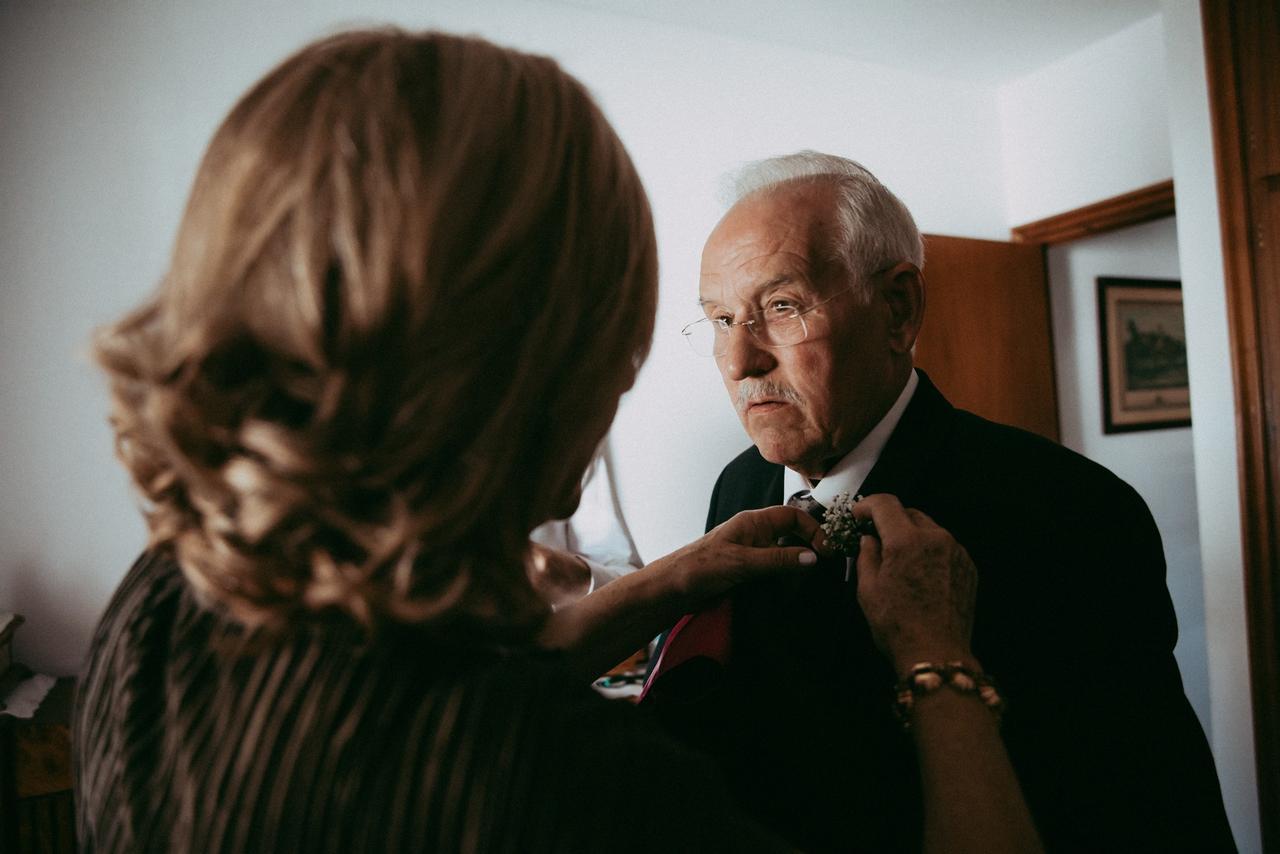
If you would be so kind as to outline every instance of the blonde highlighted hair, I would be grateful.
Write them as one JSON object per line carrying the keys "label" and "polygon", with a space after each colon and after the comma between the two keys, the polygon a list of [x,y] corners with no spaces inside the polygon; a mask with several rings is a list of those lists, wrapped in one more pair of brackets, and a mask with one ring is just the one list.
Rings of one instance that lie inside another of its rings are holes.
{"label": "blonde highlighted hair", "polygon": [[649,207],[631,160],[585,89],[550,60],[447,34],[381,30],[344,33],[309,45],[270,72],[240,100],[215,134],[199,169],[167,273],[153,298],[96,337],[95,355],[110,377],[118,452],[143,496],[153,548],[170,549],[197,591],[251,624],[276,624],[312,612],[342,611],[362,622],[465,622],[497,632],[527,631],[546,613],[524,577],[528,531],[564,507],[650,344],[656,305],[656,251]]}

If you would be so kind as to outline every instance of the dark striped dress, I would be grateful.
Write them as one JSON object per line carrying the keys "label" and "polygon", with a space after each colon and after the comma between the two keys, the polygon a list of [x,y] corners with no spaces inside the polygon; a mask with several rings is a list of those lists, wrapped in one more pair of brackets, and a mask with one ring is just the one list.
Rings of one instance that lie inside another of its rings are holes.
{"label": "dark striped dress", "polygon": [[362,645],[352,626],[311,627],[279,640],[249,639],[237,626],[196,604],[178,568],[165,558],[144,555],[129,572],[97,629],[77,705],[73,734],[79,838],[85,852],[297,852],[410,851],[467,852],[772,850],[777,846],[732,811],[722,782],[706,762],[668,740],[636,709],[604,700],[569,679],[548,655],[458,649],[409,631]]}

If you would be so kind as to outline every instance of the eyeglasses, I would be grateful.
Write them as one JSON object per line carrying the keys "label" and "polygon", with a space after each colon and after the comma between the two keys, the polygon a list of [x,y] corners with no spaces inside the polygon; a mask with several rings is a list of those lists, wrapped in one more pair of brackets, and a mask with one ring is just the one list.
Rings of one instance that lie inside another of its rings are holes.
{"label": "eyeglasses", "polygon": [[726,351],[733,327],[744,327],[761,346],[776,348],[794,346],[806,340],[809,331],[804,315],[851,291],[843,289],[835,295],[812,305],[803,307],[790,300],[776,299],[768,306],[749,314],[742,321],[734,321],[724,316],[704,317],[685,326],[680,332],[696,354],[703,356],[719,356]]}

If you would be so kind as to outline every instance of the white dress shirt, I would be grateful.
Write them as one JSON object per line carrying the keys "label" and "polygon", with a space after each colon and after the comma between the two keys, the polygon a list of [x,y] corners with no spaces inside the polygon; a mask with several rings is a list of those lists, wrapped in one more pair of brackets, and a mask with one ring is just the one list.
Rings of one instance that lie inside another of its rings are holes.
{"label": "white dress shirt", "polygon": [[867,476],[876,463],[888,440],[897,426],[918,385],[918,376],[913,368],[896,401],[872,430],[814,486],[806,477],[788,468],[784,469],[783,494],[784,502],[798,492],[810,489],[813,498],[825,506],[830,506],[835,496],[840,493],[846,493],[851,497],[858,494]]}

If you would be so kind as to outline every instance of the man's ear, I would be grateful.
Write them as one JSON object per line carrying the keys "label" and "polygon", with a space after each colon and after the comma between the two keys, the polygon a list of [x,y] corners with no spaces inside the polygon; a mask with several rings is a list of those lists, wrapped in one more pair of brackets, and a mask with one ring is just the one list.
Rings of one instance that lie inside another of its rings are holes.
{"label": "man's ear", "polygon": [[909,353],[913,348],[923,321],[925,302],[925,285],[922,272],[911,262],[900,262],[882,274],[883,282],[879,290],[881,298],[885,300],[890,312],[889,343],[892,350],[899,353]]}

